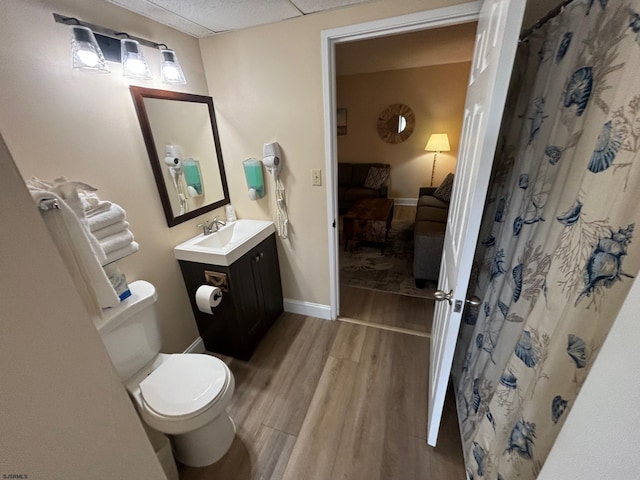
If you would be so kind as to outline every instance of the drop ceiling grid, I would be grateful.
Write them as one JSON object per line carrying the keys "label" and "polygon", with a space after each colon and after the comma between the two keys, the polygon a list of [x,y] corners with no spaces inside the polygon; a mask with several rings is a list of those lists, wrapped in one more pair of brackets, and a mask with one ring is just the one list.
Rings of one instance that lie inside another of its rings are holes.
{"label": "drop ceiling grid", "polygon": [[107,1],[193,36],[201,38],[227,31],[247,28],[280,21],[304,15],[371,1],[371,0],[216,0],[107,0]]}

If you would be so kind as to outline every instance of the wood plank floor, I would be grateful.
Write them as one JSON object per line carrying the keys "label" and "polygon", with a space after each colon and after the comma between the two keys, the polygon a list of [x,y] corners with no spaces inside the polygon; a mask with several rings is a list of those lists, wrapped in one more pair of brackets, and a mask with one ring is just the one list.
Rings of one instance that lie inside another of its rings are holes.
{"label": "wood plank floor", "polygon": [[340,317],[346,320],[353,320],[369,325],[401,330],[427,335],[431,332],[435,301],[431,299],[397,294],[393,293],[347,286],[341,286]]}
{"label": "wood plank floor", "polygon": [[[340,283],[340,317],[348,321],[353,320],[366,324],[422,334],[429,334],[433,317],[434,305],[434,300],[430,298],[415,297],[376,290],[353,287]],[[411,206],[395,205],[394,210],[394,220],[411,220],[415,217],[416,207]],[[412,271],[406,273],[412,276]]]}
{"label": "wood plank floor", "polygon": [[285,313],[277,320],[248,363],[231,358],[229,365],[235,376],[236,389],[229,411],[237,426],[237,435],[229,452],[218,462],[206,468],[179,467],[181,480],[317,479],[370,480],[381,479],[465,479],[455,408],[450,398],[446,406],[438,447],[434,449],[425,445],[429,342],[428,338],[339,321],[334,322]]}

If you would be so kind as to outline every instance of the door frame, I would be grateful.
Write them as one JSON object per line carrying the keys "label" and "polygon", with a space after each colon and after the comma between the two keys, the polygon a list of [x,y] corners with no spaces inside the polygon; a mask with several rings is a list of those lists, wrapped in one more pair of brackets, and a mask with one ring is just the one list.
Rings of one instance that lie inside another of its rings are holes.
{"label": "door frame", "polygon": [[339,314],[339,244],[337,223],[338,219],[337,184],[337,164],[336,91],[335,44],[448,26],[478,21],[481,1],[472,2],[373,21],[325,30],[321,31],[322,79],[323,95],[326,186],[330,293],[330,319],[335,320]]}

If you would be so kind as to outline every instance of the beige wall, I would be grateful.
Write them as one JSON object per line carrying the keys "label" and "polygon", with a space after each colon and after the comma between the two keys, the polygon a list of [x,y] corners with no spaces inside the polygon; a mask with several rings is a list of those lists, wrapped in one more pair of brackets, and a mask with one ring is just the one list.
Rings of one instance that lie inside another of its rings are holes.
{"label": "beige wall", "polygon": [[381,0],[369,3],[307,16],[270,25],[220,35],[200,40],[209,90],[216,104],[222,145],[231,198],[240,217],[261,218],[274,218],[273,181],[267,180],[268,196],[256,202],[248,200],[241,161],[252,156],[261,158],[262,143],[277,140],[283,148],[285,163],[282,180],[286,187],[290,219],[290,239],[278,242],[284,293],[286,298],[328,305],[330,299],[326,188],[311,186],[311,169],[325,169],[321,45],[321,30],[431,9],[461,2],[446,0]]}
{"label": "beige wall", "polygon": [[[437,186],[447,174],[455,171],[458,144],[462,122],[470,62],[452,64],[337,77],[337,106],[348,109],[347,135],[338,137],[338,161],[343,162],[379,162],[391,164],[391,176],[389,184],[389,196],[393,198],[417,198],[420,186],[429,186],[434,153],[425,152],[424,148],[431,133],[448,133],[452,151],[438,154],[434,182]],[[413,110],[416,119],[414,132],[405,142],[395,144],[384,143],[378,136],[376,126],[378,116],[387,106],[395,103],[405,104]]]}
{"label": "beige wall", "polygon": [[[99,189],[99,196],[124,206],[133,232],[140,245],[140,252],[118,262],[129,280],[145,279],[156,285],[165,351],[183,351],[198,335],[177,261],[173,258],[172,247],[197,233],[198,218],[170,229],[166,223],[129,89],[129,83],[160,89],[167,88],[159,80],[135,82],[123,79],[119,63],[110,63],[113,72],[109,75],[73,71],[70,66],[69,28],[53,21],[52,12],[77,17],[88,22],[125,31],[131,34],[165,43],[176,50],[189,83],[169,89],[208,95],[198,43],[196,39],[102,1],[48,0],[5,0],[0,5],[0,30],[2,37],[0,48],[1,77],[0,82],[0,129],[24,179],[34,175],[48,180],[61,175],[88,183]],[[142,47],[153,73],[159,70],[159,56],[149,48]]]}
{"label": "beige wall", "polygon": [[[99,196],[123,205],[141,251],[119,262],[129,281],[142,278],[156,284],[164,351],[184,350],[198,334],[178,265],[171,248],[195,234],[201,217],[169,229],[166,223],[128,87],[130,83],[155,88],[165,88],[160,81],[129,81],[119,75],[120,64],[111,64],[113,73],[106,75],[71,70],[68,28],[53,21],[52,12],[77,17],[86,21],[166,43],[177,51],[189,84],[170,89],[213,96],[232,202],[240,218],[274,218],[273,181],[267,179],[268,196],[256,202],[249,201],[241,161],[249,157],[261,158],[263,142],[278,140],[283,147],[285,164],[282,180],[286,186],[291,226],[289,240],[278,243],[285,298],[329,305],[329,280],[326,193],[324,187],[310,187],[310,169],[324,169],[323,122],[320,49],[320,33],[323,29],[440,7],[452,1],[386,0],[209,38],[200,42],[165,26],[102,1],[46,0],[10,0],[0,3],[0,30],[4,36],[0,51],[3,73],[0,79],[0,128],[24,179],[34,175],[47,180],[61,175],[97,186]],[[159,58],[145,48],[152,72],[159,68]],[[199,48],[203,48],[207,77]]]}
{"label": "beige wall", "polygon": [[46,228],[0,136],[0,229],[0,263],[2,274],[0,281],[0,366],[0,476],[19,474],[35,479],[112,479],[117,478],[164,479],[164,475],[135,411],[111,364],[106,351],[46,229]]}
{"label": "beige wall", "polygon": [[387,71],[465,62],[471,61],[475,42],[477,22],[470,22],[440,28],[436,28],[357,41],[340,43],[336,45],[336,75],[340,76]]}

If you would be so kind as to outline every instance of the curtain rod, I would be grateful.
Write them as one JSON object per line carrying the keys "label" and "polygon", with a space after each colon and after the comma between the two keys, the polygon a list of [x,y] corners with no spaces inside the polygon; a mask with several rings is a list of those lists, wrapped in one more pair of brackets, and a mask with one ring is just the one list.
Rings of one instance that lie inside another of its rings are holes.
{"label": "curtain rod", "polygon": [[536,30],[543,26],[547,22],[561,13],[566,6],[575,0],[564,0],[562,3],[550,11],[539,20],[531,27],[523,31],[520,37],[520,42],[525,41],[529,35],[530,35]]}

